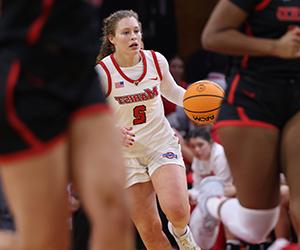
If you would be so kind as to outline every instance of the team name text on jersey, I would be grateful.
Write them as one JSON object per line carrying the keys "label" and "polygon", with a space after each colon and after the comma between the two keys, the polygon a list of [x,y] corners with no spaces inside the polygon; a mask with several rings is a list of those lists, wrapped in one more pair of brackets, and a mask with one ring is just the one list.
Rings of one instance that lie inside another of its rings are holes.
{"label": "team name text on jersey", "polygon": [[130,95],[120,96],[115,96],[114,98],[120,105],[132,103],[139,102],[152,99],[160,94],[158,92],[157,86],[154,86],[152,90],[150,88],[144,89],[144,92]]}

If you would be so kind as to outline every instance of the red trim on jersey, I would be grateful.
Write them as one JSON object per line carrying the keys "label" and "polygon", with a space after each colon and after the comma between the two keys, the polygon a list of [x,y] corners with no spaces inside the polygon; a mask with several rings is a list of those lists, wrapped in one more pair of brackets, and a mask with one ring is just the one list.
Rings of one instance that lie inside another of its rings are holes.
{"label": "red trim on jersey", "polygon": [[231,104],[233,103],[234,99],[234,95],[238,84],[240,79],[240,75],[238,74],[236,74],[234,78],[231,86],[229,91],[228,98],[228,103]]}
{"label": "red trim on jersey", "polygon": [[[241,65],[243,69],[246,69],[248,66],[249,59],[249,55],[244,55],[241,61]],[[245,32],[248,36],[253,37],[253,33],[251,27],[248,23],[246,23],[245,28]]]}
{"label": "red trim on jersey", "polygon": [[131,83],[137,84],[142,81],[146,74],[147,70],[147,64],[145,56],[143,51],[141,50],[140,49],[140,53],[143,65],[143,71],[140,77],[136,80],[134,80],[125,75],[125,74],[119,66],[116,60],[115,59],[113,54],[110,55],[110,57],[112,61],[113,64],[122,77],[127,81]]}
{"label": "red trim on jersey", "polygon": [[246,69],[248,67],[249,55],[244,55],[241,61],[241,65],[243,69]]}
{"label": "red trim on jersey", "polygon": [[6,166],[5,163],[15,162],[16,161],[25,160],[31,157],[32,157],[43,154],[44,153],[49,150],[50,150],[64,139],[65,139],[65,133],[62,133],[54,138],[48,142],[39,147],[31,148],[21,151],[13,153],[6,154],[0,155],[0,162],[3,163],[4,167]]}
{"label": "red trim on jersey", "polygon": [[70,117],[71,122],[78,119],[95,113],[106,113],[110,112],[111,109],[110,109],[109,105],[102,103],[101,104],[97,103],[89,106],[83,107],[76,111],[71,114],[71,119]]}
{"label": "red trim on jersey", "polygon": [[250,120],[246,114],[244,108],[241,107],[237,107],[237,111],[239,116],[241,120],[245,121],[249,121]]}
{"label": "red trim on jersey", "polygon": [[214,141],[220,144],[221,144],[221,140],[220,140],[219,136],[215,127],[215,124],[213,124],[213,125],[210,132],[211,136],[211,137],[213,140]]}
{"label": "red trim on jersey", "polygon": [[105,93],[105,97],[108,97],[110,95],[112,88],[112,80],[111,75],[107,67],[104,63],[104,62],[101,61],[97,64],[101,65],[101,66],[105,72],[107,76],[108,84],[108,86],[107,93]]}
{"label": "red trim on jersey", "polygon": [[54,0],[43,0],[42,3],[42,10],[40,16],[38,16],[30,26],[28,29],[26,36],[26,39],[29,44],[34,44],[39,40],[42,29],[50,14],[53,6],[54,4]]}
{"label": "red trim on jersey", "polygon": [[14,104],[14,92],[20,73],[20,61],[18,60],[14,60],[16,61],[12,62],[11,67],[8,74],[6,90],[6,97],[5,101],[7,116],[7,118],[12,127],[17,131],[24,141],[30,145],[32,147],[41,147],[43,144],[32,132],[19,118],[16,111]]}
{"label": "red trim on jersey", "polygon": [[156,54],[152,49],[151,52],[153,58],[157,73],[158,73],[160,80],[162,80],[162,75],[160,67],[158,61]]}
{"label": "red trim on jersey", "polygon": [[262,0],[260,3],[255,6],[255,11],[260,11],[264,9],[270,4],[271,0]]}
{"label": "red trim on jersey", "polygon": [[278,129],[275,125],[267,123],[262,121],[254,120],[249,119],[249,118],[245,112],[244,108],[240,107],[237,107],[237,111],[240,118],[240,120],[230,120],[217,122],[214,126],[214,129],[218,129],[219,127],[232,126],[246,126],[261,127],[270,129],[274,129],[278,130]]}
{"label": "red trim on jersey", "polygon": [[275,125],[260,121],[254,120],[249,119],[249,118],[246,113],[243,107],[237,107],[237,111],[241,121],[247,124],[249,123],[254,124],[250,126],[254,126],[262,127],[266,128],[275,129],[277,130],[278,129]]}
{"label": "red trim on jersey", "polygon": [[237,126],[241,127],[246,126],[259,127],[268,129],[272,129],[279,130],[275,125],[260,121],[254,120],[228,120],[224,121],[220,121],[216,123],[215,122],[214,128],[217,129],[224,127],[233,126]]}

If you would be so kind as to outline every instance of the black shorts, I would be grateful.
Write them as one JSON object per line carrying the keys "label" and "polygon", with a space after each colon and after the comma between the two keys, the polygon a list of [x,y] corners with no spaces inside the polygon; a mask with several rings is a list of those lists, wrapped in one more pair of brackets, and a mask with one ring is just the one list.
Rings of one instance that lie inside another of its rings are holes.
{"label": "black shorts", "polygon": [[94,57],[81,53],[70,53],[37,46],[20,46],[13,48],[0,50],[0,131],[0,161],[5,161],[12,160],[42,151],[52,145],[64,135],[71,119],[82,114],[107,110],[104,97],[101,91],[98,77],[94,69]]}
{"label": "black shorts", "polygon": [[266,79],[262,80],[252,76],[237,73],[231,76],[227,79],[228,85],[223,103],[215,125],[216,128],[223,126],[257,126],[269,128],[281,129],[291,117],[293,117],[300,109],[300,77],[293,77],[286,79],[278,79],[274,80]]}

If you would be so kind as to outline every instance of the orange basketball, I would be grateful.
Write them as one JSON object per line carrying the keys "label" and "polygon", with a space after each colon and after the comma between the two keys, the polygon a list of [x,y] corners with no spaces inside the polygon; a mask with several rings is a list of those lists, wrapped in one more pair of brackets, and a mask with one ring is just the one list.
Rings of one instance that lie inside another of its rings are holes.
{"label": "orange basketball", "polygon": [[189,119],[196,123],[201,125],[205,125],[214,123],[220,108],[222,100],[224,96],[224,90],[217,84],[211,81],[207,80],[202,80],[194,83],[189,86],[185,93],[183,102],[184,110]]}

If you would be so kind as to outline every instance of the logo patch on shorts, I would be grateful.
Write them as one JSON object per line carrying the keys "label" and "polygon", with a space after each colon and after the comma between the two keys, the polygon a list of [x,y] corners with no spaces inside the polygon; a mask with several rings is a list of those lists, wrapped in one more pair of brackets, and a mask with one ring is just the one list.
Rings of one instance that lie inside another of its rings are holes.
{"label": "logo patch on shorts", "polygon": [[175,153],[171,152],[169,152],[162,154],[163,159],[164,158],[173,159],[177,159],[178,157]]}

